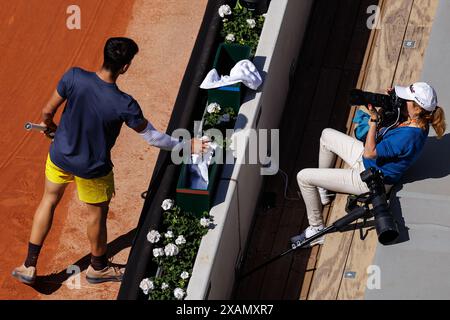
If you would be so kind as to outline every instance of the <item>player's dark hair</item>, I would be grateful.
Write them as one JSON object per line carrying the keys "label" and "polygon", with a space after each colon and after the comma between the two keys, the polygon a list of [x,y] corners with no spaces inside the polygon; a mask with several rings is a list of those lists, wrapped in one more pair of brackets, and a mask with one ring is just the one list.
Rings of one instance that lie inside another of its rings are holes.
{"label": "player's dark hair", "polygon": [[139,49],[135,41],[131,39],[123,37],[116,37],[107,39],[104,49],[104,59],[103,68],[112,72],[116,73],[125,65],[130,63],[134,56],[138,53]]}

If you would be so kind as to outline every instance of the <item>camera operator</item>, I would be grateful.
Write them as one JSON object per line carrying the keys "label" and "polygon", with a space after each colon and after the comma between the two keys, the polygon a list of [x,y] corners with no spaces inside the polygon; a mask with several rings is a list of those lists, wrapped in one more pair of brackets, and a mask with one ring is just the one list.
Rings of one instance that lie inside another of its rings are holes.
{"label": "camera operator", "polygon": [[[386,192],[399,181],[404,172],[410,167],[419,156],[428,135],[430,123],[436,133],[438,139],[442,137],[445,131],[445,118],[443,109],[437,106],[437,98],[435,90],[427,83],[419,82],[407,87],[396,86],[388,90],[389,94],[393,89],[399,98],[406,100],[406,106],[401,110],[402,118],[406,120],[396,124],[388,130],[384,128],[378,128],[380,117],[378,112],[374,106],[368,105],[370,116],[368,133],[364,144],[360,141],[350,136],[333,129],[327,128],[323,130],[320,140],[319,161],[319,168],[310,168],[301,170],[297,175],[297,180],[305,203],[310,226],[299,235],[291,238],[291,242],[302,241],[314,235],[324,228],[322,206],[330,203],[334,195],[328,191],[359,195],[369,191],[367,185],[361,180],[360,173],[372,166],[383,173]],[[350,169],[333,168],[337,155],[349,165]],[[322,244],[324,240],[323,236],[313,241],[310,245]]]}

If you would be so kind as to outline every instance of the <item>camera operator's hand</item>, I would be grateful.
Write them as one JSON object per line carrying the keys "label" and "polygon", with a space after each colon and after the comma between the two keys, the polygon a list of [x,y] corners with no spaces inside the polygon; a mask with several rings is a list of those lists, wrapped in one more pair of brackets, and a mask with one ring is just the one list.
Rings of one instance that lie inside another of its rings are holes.
{"label": "camera operator's hand", "polygon": [[368,108],[370,115],[370,119],[369,123],[377,124],[378,123],[380,118],[379,114],[376,109],[375,107],[374,107],[370,104],[368,104]]}
{"label": "camera operator's hand", "polygon": [[370,113],[369,128],[369,130],[367,134],[365,143],[363,157],[370,159],[376,159],[377,155],[376,150],[376,137],[377,127],[379,119],[379,116],[377,110],[370,104],[368,104],[368,108]]}

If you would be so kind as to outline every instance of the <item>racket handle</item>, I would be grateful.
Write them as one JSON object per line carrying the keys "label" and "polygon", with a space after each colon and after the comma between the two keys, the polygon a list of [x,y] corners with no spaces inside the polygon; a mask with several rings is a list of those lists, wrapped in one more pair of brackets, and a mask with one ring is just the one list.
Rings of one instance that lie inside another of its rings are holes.
{"label": "racket handle", "polygon": [[33,130],[42,131],[46,131],[48,127],[40,125],[29,122],[27,122],[24,126],[25,129],[29,131]]}

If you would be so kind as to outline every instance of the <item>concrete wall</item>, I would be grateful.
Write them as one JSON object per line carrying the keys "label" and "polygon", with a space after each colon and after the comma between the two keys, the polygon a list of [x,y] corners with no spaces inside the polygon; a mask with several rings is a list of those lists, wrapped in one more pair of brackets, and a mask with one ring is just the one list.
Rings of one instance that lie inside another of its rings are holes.
{"label": "concrete wall", "polygon": [[[263,180],[261,165],[237,164],[233,165],[225,165],[221,180],[218,186],[215,202],[218,203],[211,209],[210,213],[214,218],[214,227],[203,239],[196,260],[192,276],[187,291],[187,299],[230,299],[235,279],[235,270],[242,258]],[[242,106],[236,124],[236,128],[248,128],[269,129],[278,127],[286,100],[289,87],[289,76],[294,66],[300,49],[310,13],[313,0],[272,0],[256,54],[254,59],[254,63],[265,79],[262,89],[258,93],[252,92],[248,93]],[[244,147],[248,149],[248,138]]]}

